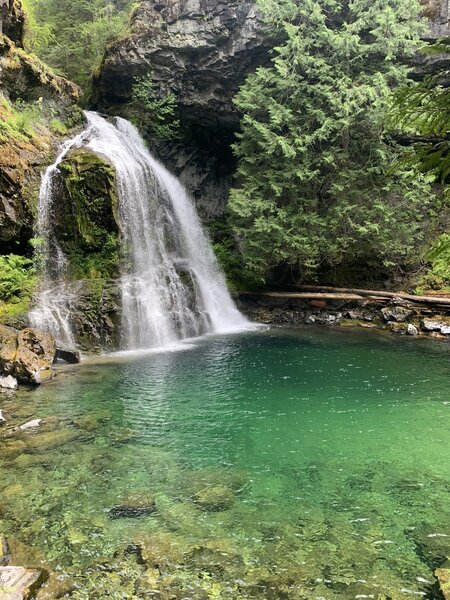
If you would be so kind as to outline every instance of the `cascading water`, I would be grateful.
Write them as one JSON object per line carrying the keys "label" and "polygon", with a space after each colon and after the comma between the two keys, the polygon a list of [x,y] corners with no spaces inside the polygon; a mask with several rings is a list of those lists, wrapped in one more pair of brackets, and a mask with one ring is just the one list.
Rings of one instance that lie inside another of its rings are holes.
{"label": "cascading water", "polygon": [[119,218],[124,250],[123,270],[121,280],[123,321],[126,334],[126,347],[134,349],[168,346],[179,339],[194,337],[207,333],[225,333],[245,328],[250,325],[234,305],[208,239],[204,233],[194,207],[181,183],[152,157],[134,126],[124,119],[116,118],[113,125],[95,112],[86,112],[88,125],[85,131],[66,144],[55,163],[47,171],[43,178],[39,204],[38,234],[43,240],[41,250],[44,268],[44,280],[32,318],[35,325],[49,330],[63,342],[73,344],[70,322],[70,306],[73,299],[64,278],[66,259],[52,232],[52,207],[58,192],[58,166],[71,148],[85,147],[107,159],[116,168],[119,202]]}
{"label": "cascading water", "polygon": [[66,282],[67,260],[53,232],[53,204],[58,193],[60,173],[58,167],[70,150],[81,145],[87,132],[85,131],[72,139],[65,142],[54,164],[49,167],[43,175],[39,194],[38,213],[35,229],[36,237],[39,242],[36,252],[37,261],[42,272],[42,279],[36,300],[36,306],[30,313],[30,319],[34,326],[52,333],[59,342],[71,347],[75,347],[74,335],[70,323],[70,308],[74,299],[75,293],[72,286]]}

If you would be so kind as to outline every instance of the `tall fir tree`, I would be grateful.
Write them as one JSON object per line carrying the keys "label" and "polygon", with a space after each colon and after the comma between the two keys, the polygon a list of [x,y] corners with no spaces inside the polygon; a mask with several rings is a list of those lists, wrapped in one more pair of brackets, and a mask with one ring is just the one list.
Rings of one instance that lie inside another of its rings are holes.
{"label": "tall fir tree", "polygon": [[284,40],[275,50],[271,66],[260,68],[248,78],[235,98],[235,104],[243,113],[240,132],[234,150],[239,162],[237,183],[230,196],[231,223],[239,241],[249,276],[264,279],[271,268],[285,263],[302,275],[311,275],[322,265],[332,266],[358,262],[374,266],[404,264],[422,238],[421,223],[431,194],[425,178],[415,174],[411,166],[395,173],[389,169],[400,149],[384,135],[383,122],[392,89],[406,81],[408,70],[404,60],[416,50],[423,24],[420,19],[420,3],[415,0],[258,0],[267,25]]}

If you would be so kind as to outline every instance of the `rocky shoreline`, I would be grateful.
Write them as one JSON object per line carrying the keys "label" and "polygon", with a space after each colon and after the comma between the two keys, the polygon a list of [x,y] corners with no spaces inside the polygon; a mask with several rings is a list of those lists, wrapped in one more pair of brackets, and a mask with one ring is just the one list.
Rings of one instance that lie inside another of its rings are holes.
{"label": "rocky shoreline", "polygon": [[241,292],[238,297],[238,305],[240,310],[253,321],[270,325],[287,326],[293,327],[307,325],[337,326],[347,328],[360,328],[390,331],[395,334],[406,335],[413,337],[428,337],[445,340],[450,339],[450,298],[414,296],[389,292],[376,292],[365,290],[347,290],[321,287],[298,292]]}

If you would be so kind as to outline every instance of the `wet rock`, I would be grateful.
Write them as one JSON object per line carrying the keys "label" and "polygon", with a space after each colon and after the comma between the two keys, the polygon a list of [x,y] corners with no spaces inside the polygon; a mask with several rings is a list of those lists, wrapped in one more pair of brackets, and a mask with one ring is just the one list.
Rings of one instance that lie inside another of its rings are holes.
{"label": "wet rock", "polygon": [[389,321],[387,325],[390,330],[395,333],[402,334],[408,333],[407,332],[408,325],[406,323],[402,322]]}
{"label": "wet rock", "polygon": [[121,503],[113,507],[108,513],[109,519],[132,518],[137,518],[150,515],[156,512],[156,504],[153,497],[146,492],[135,492],[122,500]]}
{"label": "wet rock", "polygon": [[399,306],[387,306],[381,309],[384,320],[387,322],[393,321],[399,323],[405,322],[409,318],[413,312],[412,310]]}
{"label": "wet rock", "polygon": [[0,388],[12,390],[16,390],[18,386],[18,384],[17,379],[16,379],[10,375],[5,377],[0,377]]}
{"label": "wet rock", "polygon": [[439,582],[440,588],[445,600],[450,600],[450,568],[440,568],[435,571],[435,575]]}
{"label": "wet rock", "polygon": [[408,335],[413,336],[417,336],[419,332],[416,326],[410,323],[407,325],[407,329],[406,331]]}
{"label": "wet rock", "polygon": [[34,596],[37,591],[45,581],[46,577],[45,572],[37,569],[26,569],[22,567],[9,566],[7,567],[0,567],[0,598],[3,600],[27,600]]}
{"label": "wet rock", "polygon": [[214,512],[227,510],[231,508],[234,502],[234,493],[228,488],[221,485],[207,488],[197,493],[194,497],[194,501],[201,510]]}
{"label": "wet rock", "polygon": [[76,364],[80,363],[81,357],[79,351],[75,349],[71,349],[61,346],[57,346],[56,351],[55,358],[63,361],[70,364]]}
{"label": "wet rock", "polygon": [[421,325],[424,330],[428,332],[437,332],[443,335],[450,335],[450,322],[444,320],[438,319],[431,319],[425,318],[421,321]]}
{"label": "wet rock", "polygon": [[21,381],[31,382],[37,384],[43,383],[53,378],[54,374],[52,367],[56,350],[55,341],[51,335],[36,329],[29,328],[19,331],[13,328],[0,325],[0,371],[5,375],[14,377]]}
{"label": "wet rock", "polygon": [[53,378],[54,374],[52,367],[55,358],[56,346],[54,338],[50,334],[31,328],[27,328],[19,332],[18,337],[18,351],[15,360],[15,365],[14,372],[18,378],[38,384],[48,381]]}
{"label": "wet rock", "polygon": [[24,439],[27,448],[38,451],[60,447],[78,438],[80,433],[77,431],[67,429],[62,431],[39,432]]}
{"label": "wet rock", "polygon": [[159,532],[154,534],[144,534],[138,537],[135,543],[140,547],[140,555],[144,563],[151,567],[173,567],[183,563],[186,552],[185,541],[180,537],[172,533]]}
{"label": "wet rock", "polygon": [[6,440],[1,442],[1,454],[3,458],[13,458],[21,454],[26,450],[26,445],[24,441],[18,440]]}
{"label": "wet rock", "polygon": [[378,327],[378,325],[372,322],[366,320],[362,321],[358,319],[343,319],[339,322],[339,326],[349,328],[355,328],[374,329]]}
{"label": "wet rock", "polygon": [[14,368],[15,358],[17,353],[18,345],[17,334],[19,333],[15,329],[0,324],[0,371],[7,375],[12,372]]}
{"label": "wet rock", "polygon": [[30,421],[20,426],[19,425],[19,430],[23,431],[40,427],[42,420],[40,419],[36,419],[31,421]]}

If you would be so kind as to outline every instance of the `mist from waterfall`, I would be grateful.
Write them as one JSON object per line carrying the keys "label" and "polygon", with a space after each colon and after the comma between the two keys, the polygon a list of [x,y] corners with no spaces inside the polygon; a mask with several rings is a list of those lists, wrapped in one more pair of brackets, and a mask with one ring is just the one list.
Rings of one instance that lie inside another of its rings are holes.
{"label": "mist from waterfall", "polygon": [[94,112],[86,112],[87,124],[86,130],[65,144],[59,156],[43,177],[39,203],[37,234],[42,241],[40,250],[44,273],[43,283],[31,316],[35,325],[50,331],[64,343],[72,345],[74,341],[70,318],[74,289],[64,280],[68,262],[53,233],[52,222],[52,208],[57,200],[60,180],[58,166],[72,148],[86,147],[110,162],[115,168],[119,199],[118,216],[123,248],[122,271],[120,278],[124,335],[124,348],[135,349],[166,347],[181,339],[194,337],[207,333],[227,333],[248,327],[249,323],[238,311],[230,295],[210,243],[203,230],[195,209],[184,187],[149,153],[135,126],[121,118],[115,118],[113,124]]}

